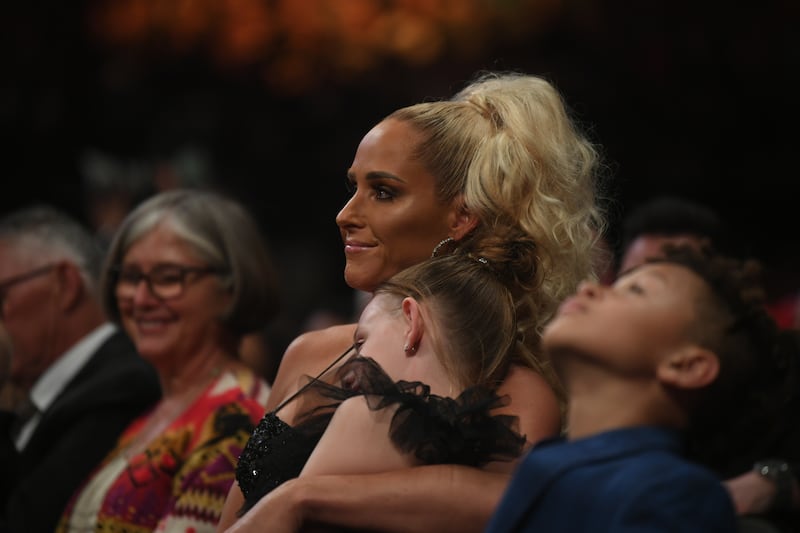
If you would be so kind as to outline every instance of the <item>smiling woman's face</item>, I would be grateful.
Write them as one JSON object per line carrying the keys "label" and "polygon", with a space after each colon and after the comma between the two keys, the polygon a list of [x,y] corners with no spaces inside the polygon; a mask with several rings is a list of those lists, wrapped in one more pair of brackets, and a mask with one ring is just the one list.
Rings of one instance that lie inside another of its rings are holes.
{"label": "smiling woman's face", "polygon": [[345,246],[345,279],[351,287],[369,292],[396,273],[429,257],[436,244],[448,236],[448,231],[456,219],[458,211],[455,201],[443,205],[436,197],[434,176],[413,155],[418,144],[425,141],[423,136],[406,122],[388,118],[376,126],[362,139],[348,173],[348,180],[354,188],[353,194],[336,218]]}
{"label": "smiling woman's face", "polygon": [[[124,328],[134,342],[140,355],[161,368],[207,352],[209,347],[219,342],[223,326],[220,317],[230,303],[230,294],[221,288],[218,278],[214,274],[202,275],[193,273],[186,276],[182,293],[177,297],[164,300],[154,295],[143,281],[138,283],[132,295],[123,297],[117,286],[117,298],[121,321]],[[136,241],[125,251],[121,265],[123,269],[148,274],[161,265],[178,265],[188,267],[207,267],[194,254],[188,244],[181,239],[166,224],[162,223]]]}

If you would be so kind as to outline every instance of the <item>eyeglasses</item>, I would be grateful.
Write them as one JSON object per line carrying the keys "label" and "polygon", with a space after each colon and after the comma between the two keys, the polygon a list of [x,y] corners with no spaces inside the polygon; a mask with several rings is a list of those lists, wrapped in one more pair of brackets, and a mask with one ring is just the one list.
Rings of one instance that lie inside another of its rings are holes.
{"label": "eyeglasses", "polygon": [[5,300],[7,295],[7,291],[12,287],[16,285],[43,275],[55,268],[56,264],[49,264],[15,276],[13,276],[1,282],[0,283],[0,317],[2,317],[5,304]]}
{"label": "eyeglasses", "polygon": [[199,276],[219,272],[215,269],[210,267],[198,267],[169,264],[162,264],[155,267],[147,274],[143,273],[136,268],[116,267],[112,270],[116,276],[116,293],[118,298],[133,298],[141,281],[145,282],[151,294],[158,299],[165,300],[177,298],[183,294],[186,284],[186,279],[189,274],[195,274]]}

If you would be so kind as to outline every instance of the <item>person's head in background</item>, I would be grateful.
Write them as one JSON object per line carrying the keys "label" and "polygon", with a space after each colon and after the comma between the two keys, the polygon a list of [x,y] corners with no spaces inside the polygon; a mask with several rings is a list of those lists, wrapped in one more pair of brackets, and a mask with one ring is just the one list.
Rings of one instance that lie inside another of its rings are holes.
{"label": "person's head in background", "polygon": [[643,263],[648,259],[662,257],[664,244],[687,245],[699,248],[705,245],[711,245],[725,252],[727,247],[724,223],[718,213],[710,206],[678,196],[663,195],[654,197],[634,206],[623,219],[616,273],[620,275]]}
{"label": "person's head in background", "polygon": [[279,302],[274,268],[263,237],[253,218],[242,205],[218,193],[196,189],[178,189],[154,195],[135,208],[122,223],[109,249],[103,275],[103,302],[111,318],[122,325],[134,341],[140,354],[155,365],[163,377],[181,372],[187,362],[205,357],[217,364],[225,364],[236,358],[242,336],[261,328],[276,314]]}
{"label": "person's head in background", "polygon": [[179,188],[214,188],[213,171],[210,160],[205,150],[198,146],[186,144],[169,149],[154,149],[150,156],[126,159],[92,148],[83,153],[80,164],[84,211],[90,227],[105,250],[109,245],[122,221],[133,208],[149,197],[163,191]]}
{"label": "person's head in background", "polygon": [[439,254],[455,245],[463,251],[483,248],[483,242],[498,235],[525,236],[537,243],[536,266],[528,294],[522,295],[518,327],[533,350],[537,352],[539,332],[561,300],[591,273],[595,237],[606,225],[597,201],[598,152],[573,122],[559,92],[543,78],[518,74],[490,74],[479,77],[449,100],[422,103],[394,111],[363,137],[347,175],[354,193],[336,218],[345,244],[345,279],[352,288],[369,292],[401,270],[429,258],[440,242]]}
{"label": "person's head in background", "polygon": [[29,390],[41,375],[68,349],[85,335],[105,321],[105,317],[97,295],[97,283],[103,252],[89,231],[71,216],[50,206],[38,205],[22,209],[6,216],[0,222],[0,316],[10,341],[14,356],[11,360],[9,379],[23,390]]}

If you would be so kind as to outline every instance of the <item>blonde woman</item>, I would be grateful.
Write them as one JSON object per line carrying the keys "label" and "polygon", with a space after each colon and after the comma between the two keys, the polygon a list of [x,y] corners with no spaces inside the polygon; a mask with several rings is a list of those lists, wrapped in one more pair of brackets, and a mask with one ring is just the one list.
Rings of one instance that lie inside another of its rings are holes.
{"label": "blonde woman", "polygon": [[[510,403],[499,411],[519,418],[519,430],[531,443],[559,433],[564,399],[558,382],[539,350],[539,333],[561,299],[573,291],[581,279],[591,275],[595,239],[604,225],[597,198],[597,151],[571,120],[560,93],[547,81],[534,75],[494,73],[482,75],[449,100],[418,104],[395,111],[371,129],[361,141],[347,175],[354,194],[336,217],[344,245],[346,282],[353,288],[371,292],[399,271],[457,247],[463,252],[484,248],[484,242],[506,235],[522,235],[536,243],[535,266],[527,290],[516,293],[518,353],[503,375],[497,394],[510,396]],[[355,528],[414,531],[479,531],[485,525],[510,476],[468,466],[443,465],[409,468],[387,473],[353,476],[309,476],[284,484],[300,473],[305,459],[299,458],[291,471],[275,478],[271,472],[258,471],[253,479],[238,479],[228,498],[220,530],[234,523],[244,501],[241,486],[263,485],[261,477],[270,477],[272,486],[283,484],[238,521],[241,529],[252,523],[254,531],[266,524],[273,531],[295,531],[305,520]],[[321,376],[336,356],[352,344],[355,325],[344,325],[302,335],[288,347],[278,372],[268,407],[272,411],[314,376]],[[299,412],[291,402],[279,414],[266,417],[248,446],[257,449],[260,433],[292,426]]]}

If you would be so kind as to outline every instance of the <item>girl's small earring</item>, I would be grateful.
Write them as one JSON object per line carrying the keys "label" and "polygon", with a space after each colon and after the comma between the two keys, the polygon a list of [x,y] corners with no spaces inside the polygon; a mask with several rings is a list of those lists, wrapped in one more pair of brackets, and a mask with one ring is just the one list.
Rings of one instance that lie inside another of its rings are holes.
{"label": "girl's small earring", "polygon": [[405,353],[410,353],[412,354],[416,352],[417,348],[416,346],[410,346],[407,344],[405,344],[403,348]]}

